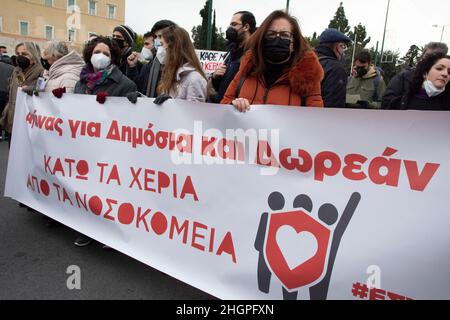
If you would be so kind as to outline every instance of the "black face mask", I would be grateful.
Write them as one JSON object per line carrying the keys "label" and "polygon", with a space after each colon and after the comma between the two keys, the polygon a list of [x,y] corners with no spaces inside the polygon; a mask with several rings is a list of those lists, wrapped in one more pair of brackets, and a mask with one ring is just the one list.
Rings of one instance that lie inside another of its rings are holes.
{"label": "black face mask", "polygon": [[290,46],[291,41],[286,39],[282,39],[279,37],[274,38],[276,39],[271,40],[265,39],[263,43],[263,55],[266,61],[270,63],[276,64],[280,64],[288,61],[291,55]]}
{"label": "black face mask", "polygon": [[368,70],[366,68],[362,67],[358,67],[356,68],[356,72],[358,76],[358,77],[362,78],[364,76],[368,73]]}
{"label": "black face mask", "polygon": [[120,49],[126,48],[125,47],[125,40],[116,38],[113,39],[117,42],[117,43]]}
{"label": "black face mask", "polygon": [[48,61],[48,60],[41,58],[41,63],[44,68],[44,69],[48,71],[50,69],[51,65]]}
{"label": "black face mask", "polygon": [[238,31],[232,27],[230,26],[226,31],[226,40],[227,40],[231,43],[237,43],[239,42],[239,38]]}
{"label": "black face mask", "polygon": [[30,66],[31,62],[29,59],[21,55],[18,55],[17,58],[17,63],[18,67],[19,67],[23,70],[25,70]]}

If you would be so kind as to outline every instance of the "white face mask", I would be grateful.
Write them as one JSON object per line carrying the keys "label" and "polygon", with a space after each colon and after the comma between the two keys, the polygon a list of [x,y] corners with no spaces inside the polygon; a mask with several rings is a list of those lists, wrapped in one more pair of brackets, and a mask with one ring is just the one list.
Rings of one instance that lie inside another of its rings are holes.
{"label": "white face mask", "polygon": [[423,86],[427,94],[430,98],[438,95],[444,92],[445,90],[445,86],[441,89],[437,88],[430,80],[426,79],[423,84]]}
{"label": "white face mask", "polygon": [[160,39],[158,38],[157,37],[154,41],[154,46],[157,51],[158,49],[161,45]]}
{"label": "white face mask", "polygon": [[145,60],[149,61],[153,59],[153,54],[151,50],[145,47],[143,47],[141,53],[141,57]]}
{"label": "white face mask", "polygon": [[166,50],[166,49],[161,46],[158,49],[156,56],[159,61],[161,64],[165,64]]}
{"label": "white face mask", "polygon": [[91,60],[91,62],[94,68],[98,70],[102,70],[107,68],[111,63],[111,59],[105,55],[101,53],[97,54],[92,55]]}

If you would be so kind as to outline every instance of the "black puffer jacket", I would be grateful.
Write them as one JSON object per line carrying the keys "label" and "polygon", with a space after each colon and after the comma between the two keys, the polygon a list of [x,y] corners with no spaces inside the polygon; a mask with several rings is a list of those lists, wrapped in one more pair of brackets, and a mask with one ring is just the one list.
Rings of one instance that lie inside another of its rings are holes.
{"label": "black puffer jacket", "polygon": [[336,57],[332,50],[326,46],[320,45],[316,47],[316,52],[319,56],[319,60],[324,70],[324,78],[321,84],[321,92],[325,107],[334,108],[344,108],[346,101],[346,91],[348,76],[342,63]]}

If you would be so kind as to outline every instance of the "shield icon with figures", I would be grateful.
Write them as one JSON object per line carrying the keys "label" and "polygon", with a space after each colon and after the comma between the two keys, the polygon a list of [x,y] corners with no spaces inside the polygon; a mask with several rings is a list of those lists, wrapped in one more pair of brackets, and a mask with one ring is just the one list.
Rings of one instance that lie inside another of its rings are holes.
{"label": "shield icon with figures", "polygon": [[279,213],[271,213],[269,220],[264,251],[267,263],[272,271],[288,290],[293,290],[313,283],[321,277],[324,272],[328,249],[331,231],[302,210]]}

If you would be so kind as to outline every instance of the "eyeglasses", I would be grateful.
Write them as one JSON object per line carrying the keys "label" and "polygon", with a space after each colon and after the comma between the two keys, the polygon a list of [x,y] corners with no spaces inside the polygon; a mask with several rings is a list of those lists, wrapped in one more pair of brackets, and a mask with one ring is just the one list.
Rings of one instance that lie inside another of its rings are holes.
{"label": "eyeglasses", "polygon": [[293,37],[293,33],[292,33],[288,31],[281,31],[279,32],[268,30],[265,36],[265,39],[270,40],[274,40],[278,35],[281,39],[286,40],[291,40]]}

